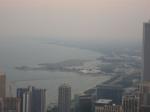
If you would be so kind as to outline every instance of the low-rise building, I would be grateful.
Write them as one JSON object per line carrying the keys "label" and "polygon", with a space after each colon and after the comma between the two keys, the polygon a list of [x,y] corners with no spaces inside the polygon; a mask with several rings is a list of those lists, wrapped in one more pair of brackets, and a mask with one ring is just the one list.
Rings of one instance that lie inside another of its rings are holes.
{"label": "low-rise building", "polygon": [[99,100],[95,102],[95,112],[122,112],[122,107],[123,106],[119,105],[112,104],[112,100],[106,99],[99,99]]}
{"label": "low-rise building", "polygon": [[3,98],[0,98],[0,112],[20,112],[20,99],[15,97],[7,97]]}

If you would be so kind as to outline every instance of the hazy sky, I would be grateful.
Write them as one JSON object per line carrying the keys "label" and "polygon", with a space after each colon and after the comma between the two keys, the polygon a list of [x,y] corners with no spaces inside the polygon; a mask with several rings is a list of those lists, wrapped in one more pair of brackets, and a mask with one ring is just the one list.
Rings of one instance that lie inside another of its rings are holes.
{"label": "hazy sky", "polygon": [[9,37],[21,37],[19,38],[39,37],[44,38],[42,37],[55,38],[65,39],[78,40],[108,40],[112,41],[113,40],[117,41],[122,40],[138,40],[142,38],[142,22],[150,20],[150,0],[0,0],[0,38]]}

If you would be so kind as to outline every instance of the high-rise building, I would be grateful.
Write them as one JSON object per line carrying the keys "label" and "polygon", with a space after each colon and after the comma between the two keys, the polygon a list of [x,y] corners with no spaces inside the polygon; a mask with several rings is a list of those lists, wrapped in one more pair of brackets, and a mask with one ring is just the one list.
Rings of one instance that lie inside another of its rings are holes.
{"label": "high-rise building", "polygon": [[146,81],[150,81],[150,21],[146,23],[144,23],[143,38],[144,38],[143,41],[143,48],[144,46],[143,51],[143,62],[144,60],[143,67],[143,80]]}
{"label": "high-rise building", "polygon": [[131,95],[127,96],[123,96],[122,104],[123,112],[139,112],[139,97],[135,96],[129,96]]}
{"label": "high-rise building", "polygon": [[150,21],[146,23],[144,23],[143,27],[144,25],[143,30],[143,71],[142,82],[140,92],[140,112],[150,112],[150,51],[149,53],[150,47]]}
{"label": "high-rise building", "polygon": [[5,91],[6,87],[6,75],[2,72],[0,72],[0,97],[5,97],[5,93],[6,89]]}
{"label": "high-rise building", "polygon": [[21,98],[20,107],[21,112],[23,112],[23,99],[24,93],[25,95],[28,91],[28,88],[18,88],[17,91],[17,97]]}
{"label": "high-rise building", "polygon": [[70,112],[70,111],[71,107],[70,109],[71,105],[71,88],[68,84],[64,84],[60,86],[58,92],[58,112]]}
{"label": "high-rise building", "polygon": [[122,103],[122,99],[123,91],[122,87],[118,85],[111,85],[104,84],[100,85],[97,85],[96,88],[97,88],[96,93],[97,100],[100,99],[111,99],[113,103],[118,104],[116,105],[120,105]]}
{"label": "high-rise building", "polygon": [[2,97],[4,98],[0,98],[0,112],[20,112],[20,99],[15,97],[4,97],[6,98]]}
{"label": "high-rise building", "polygon": [[92,96],[90,95],[83,94],[81,95],[76,95],[75,98],[75,112],[92,112],[92,105],[93,107],[92,100]]}
{"label": "high-rise building", "polygon": [[17,97],[21,99],[21,105],[20,103],[21,111],[22,112],[45,112],[45,105],[46,101],[45,97],[46,98],[45,94],[46,90],[44,89],[38,89],[34,87],[30,87],[28,88],[18,88],[17,91]]}

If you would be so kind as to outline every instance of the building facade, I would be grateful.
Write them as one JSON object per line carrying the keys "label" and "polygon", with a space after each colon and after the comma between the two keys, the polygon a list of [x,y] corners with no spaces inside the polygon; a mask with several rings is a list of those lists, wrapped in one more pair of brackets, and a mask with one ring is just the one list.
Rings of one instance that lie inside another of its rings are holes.
{"label": "building facade", "polygon": [[150,81],[150,50],[149,52],[150,48],[150,21],[146,23],[144,23],[143,36],[143,48],[144,46],[143,51],[143,62],[144,60],[143,67],[143,80],[146,81]]}
{"label": "building facade", "polygon": [[91,95],[81,94],[83,95],[76,95],[75,98],[75,112],[92,112],[92,108],[93,104],[92,103],[92,99]]}
{"label": "building facade", "polygon": [[6,75],[2,72],[0,72],[0,97],[5,97],[6,92],[5,94],[6,89],[5,91],[6,87]]}
{"label": "building facade", "polygon": [[58,112],[70,112],[71,108],[70,109],[71,105],[71,88],[68,84],[64,84],[60,86],[58,92]]}
{"label": "building facade", "polygon": [[118,105],[112,106],[114,105],[107,105],[103,106],[99,106],[95,107],[95,112],[123,112],[122,109],[122,107]]}
{"label": "building facade", "polygon": [[22,112],[45,112],[46,99],[45,92],[46,94],[46,90],[44,89],[38,89],[34,87],[29,87],[27,88],[21,88],[17,89],[17,97],[21,99],[21,105],[20,103],[21,111]]}
{"label": "building facade", "polygon": [[122,102],[122,104],[123,112],[139,112],[139,97],[135,96],[132,96],[128,95],[130,96],[124,96]]}
{"label": "building facade", "polygon": [[140,112],[150,112],[150,51],[149,53],[150,47],[150,21],[145,23],[144,22],[143,29],[143,72],[142,81],[140,93]]}
{"label": "building facade", "polygon": [[122,103],[122,99],[123,91],[122,87],[117,85],[109,85],[103,84],[101,85],[97,85],[96,89],[97,87],[96,94],[97,100],[100,99],[111,99],[113,103],[120,105]]}
{"label": "building facade", "polygon": [[0,98],[0,112],[20,112],[20,99],[15,97],[7,97],[3,98]]}
{"label": "building facade", "polygon": [[95,112],[124,112],[122,110],[122,106],[120,105],[116,105],[112,103],[112,100],[106,99],[99,99],[99,100],[95,102]]}

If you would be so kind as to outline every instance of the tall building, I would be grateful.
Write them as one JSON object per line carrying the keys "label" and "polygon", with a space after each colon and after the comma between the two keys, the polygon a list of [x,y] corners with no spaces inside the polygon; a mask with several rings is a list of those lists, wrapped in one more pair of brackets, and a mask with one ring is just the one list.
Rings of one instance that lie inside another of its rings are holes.
{"label": "tall building", "polygon": [[25,95],[28,91],[28,88],[18,88],[17,91],[17,98],[18,96],[21,100],[20,104],[20,108],[21,112],[23,112],[23,99],[24,93]]}
{"label": "tall building", "polygon": [[58,92],[58,112],[70,112],[70,111],[71,107],[70,109],[71,105],[71,88],[68,84],[64,84],[60,86]]}
{"label": "tall building", "polygon": [[140,112],[150,112],[150,50],[149,52],[150,48],[150,21],[146,23],[144,23],[143,28],[143,73],[142,80],[142,84],[140,92],[141,96],[140,94]]}
{"label": "tall building", "polygon": [[5,91],[6,87],[6,75],[2,72],[0,72],[0,97],[5,97],[5,93],[6,89]]}
{"label": "tall building", "polygon": [[44,98],[46,98],[45,94],[46,90],[44,89],[38,89],[34,87],[30,87],[28,88],[18,88],[17,91],[17,97],[21,99],[20,108],[21,106],[21,112],[45,112],[46,99]]}
{"label": "tall building", "polygon": [[146,23],[144,23],[143,38],[144,38],[143,41],[143,48],[144,46],[143,51],[143,62],[144,60],[143,67],[143,80],[146,81],[150,81],[150,21]]}
{"label": "tall building", "polygon": [[3,98],[0,98],[0,112],[20,112],[20,99],[15,97],[7,97]]}
{"label": "tall building", "polygon": [[91,95],[83,94],[81,95],[76,95],[75,98],[75,112],[92,112],[92,105],[93,107],[92,100],[92,96]]}
{"label": "tall building", "polygon": [[139,112],[139,97],[135,96],[132,96],[128,95],[130,96],[124,96],[122,102],[122,104],[123,112]]}
{"label": "tall building", "polygon": [[98,85],[97,84],[96,89],[97,87],[96,94],[97,99],[96,97],[97,101],[99,99],[111,99],[113,103],[117,104],[118,105],[122,103],[122,99],[123,91],[122,87],[118,85],[111,85],[104,84],[100,85]]}

